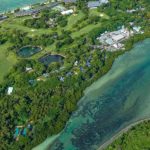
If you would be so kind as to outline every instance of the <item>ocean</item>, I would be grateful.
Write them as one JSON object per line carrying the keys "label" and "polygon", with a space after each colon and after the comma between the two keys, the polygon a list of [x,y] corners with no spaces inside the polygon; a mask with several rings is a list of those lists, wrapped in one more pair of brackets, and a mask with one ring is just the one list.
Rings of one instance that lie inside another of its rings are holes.
{"label": "ocean", "polygon": [[28,5],[38,3],[44,2],[47,0],[0,0],[0,13],[2,13],[8,11],[13,10],[17,8],[23,7]]}

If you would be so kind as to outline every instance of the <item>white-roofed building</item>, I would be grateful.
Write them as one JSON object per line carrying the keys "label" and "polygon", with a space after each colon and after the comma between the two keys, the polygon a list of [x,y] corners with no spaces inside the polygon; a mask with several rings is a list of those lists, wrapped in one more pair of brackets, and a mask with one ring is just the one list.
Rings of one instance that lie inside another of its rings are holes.
{"label": "white-roofed building", "polygon": [[31,67],[26,67],[25,71],[26,69],[26,72],[29,72],[33,70]]}
{"label": "white-roofed building", "polygon": [[117,34],[119,35],[114,35],[112,36],[112,40],[116,41],[117,42],[122,40],[126,37],[122,34]]}
{"label": "white-roofed building", "polygon": [[78,65],[78,61],[75,61],[74,66],[77,66]]}
{"label": "white-roofed building", "polygon": [[141,28],[142,27],[138,27],[137,26],[133,27],[133,30],[138,33],[140,32]]}
{"label": "white-roofed building", "polygon": [[[113,51],[121,49],[124,49],[124,44],[122,44],[123,41],[127,39],[131,36],[133,35],[133,31],[128,30],[128,29],[123,26],[122,27],[122,28],[116,31],[110,32],[106,32],[100,35],[100,37],[97,37],[97,41],[98,39],[104,49],[107,49],[109,51]],[[134,29],[138,32],[140,29],[139,27],[138,29],[136,28]]]}
{"label": "white-roofed building", "polygon": [[105,42],[110,45],[112,45],[114,43],[112,39],[110,38],[108,38],[108,40],[107,38]]}
{"label": "white-roofed building", "polygon": [[7,95],[11,95],[13,91],[13,87],[8,87]]}
{"label": "white-roofed building", "polygon": [[62,11],[61,14],[64,15],[68,15],[73,13],[74,12],[71,8],[70,10]]}

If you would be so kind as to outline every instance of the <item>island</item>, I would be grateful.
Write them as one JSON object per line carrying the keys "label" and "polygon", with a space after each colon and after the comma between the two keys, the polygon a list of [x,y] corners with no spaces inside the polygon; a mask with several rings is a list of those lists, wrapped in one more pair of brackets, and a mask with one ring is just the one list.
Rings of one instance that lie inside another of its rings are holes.
{"label": "island", "polygon": [[16,149],[29,150],[33,148],[45,140],[47,137],[59,134],[64,129],[67,122],[71,116],[78,108],[77,104],[84,94],[83,91],[95,81],[106,74],[111,68],[116,58],[121,55],[130,50],[133,46],[136,43],[150,37],[150,2],[147,0],[134,1],[120,0],[102,0],[98,1],[78,0],[60,0],[60,1],[41,4],[14,10],[14,12],[10,12],[0,15],[0,111],[1,120],[0,125],[0,140],[1,148],[12,150]]}

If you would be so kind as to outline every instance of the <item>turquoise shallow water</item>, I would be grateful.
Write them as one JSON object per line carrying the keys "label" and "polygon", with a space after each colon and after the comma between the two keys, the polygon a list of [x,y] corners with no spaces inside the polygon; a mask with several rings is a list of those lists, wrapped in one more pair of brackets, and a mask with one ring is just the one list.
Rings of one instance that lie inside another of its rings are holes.
{"label": "turquoise shallow water", "polygon": [[51,145],[48,149],[53,150],[95,150],[101,145],[108,140],[118,132],[127,126],[136,121],[146,118],[150,117],[150,54],[150,39],[146,40],[135,45],[135,46],[131,51],[126,53],[118,58],[115,62],[112,68],[105,76],[98,80],[88,88],[85,91],[85,95],[78,104],[79,107],[77,111],[72,115],[65,128],[59,136]]}
{"label": "turquoise shallow water", "polygon": [[0,12],[3,12],[15,9],[16,8],[23,7],[28,5],[37,3],[41,2],[45,2],[47,0],[0,0]]}
{"label": "turquoise shallow water", "polygon": [[36,47],[29,46],[21,48],[18,52],[18,55],[21,57],[25,57],[26,58],[31,56],[41,51],[42,49],[40,47]]}

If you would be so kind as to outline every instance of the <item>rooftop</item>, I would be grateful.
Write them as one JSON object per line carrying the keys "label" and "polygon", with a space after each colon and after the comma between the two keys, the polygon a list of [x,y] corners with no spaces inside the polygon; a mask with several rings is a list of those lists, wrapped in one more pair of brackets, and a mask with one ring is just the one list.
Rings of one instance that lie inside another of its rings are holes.
{"label": "rooftop", "polygon": [[77,0],[63,0],[64,3],[76,3]]}
{"label": "rooftop", "polygon": [[8,87],[8,89],[7,94],[10,95],[11,95],[13,91],[13,87]]}
{"label": "rooftop", "polygon": [[88,8],[93,8],[101,6],[100,5],[108,3],[108,0],[100,0],[98,1],[89,1],[88,4]]}

